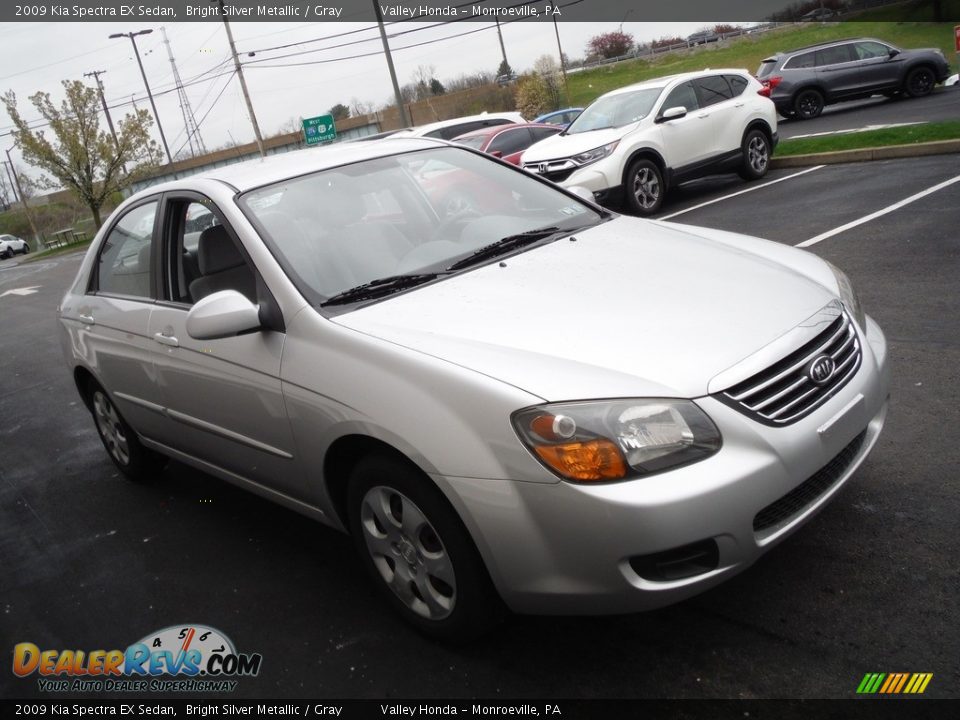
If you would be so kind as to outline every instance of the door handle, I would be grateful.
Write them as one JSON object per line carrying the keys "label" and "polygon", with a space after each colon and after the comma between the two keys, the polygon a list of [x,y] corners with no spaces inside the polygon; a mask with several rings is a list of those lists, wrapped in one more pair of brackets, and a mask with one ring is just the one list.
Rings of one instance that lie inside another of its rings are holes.
{"label": "door handle", "polygon": [[93,316],[85,314],[80,314],[79,319],[83,324],[91,325],[95,324],[95,320]]}
{"label": "door handle", "polygon": [[167,335],[163,333],[155,333],[154,339],[161,344],[172,347],[179,347],[179,342],[176,337],[171,335]]}
{"label": "door handle", "polygon": [[735,104],[735,108],[740,108],[744,106],[746,104],[743,102],[739,102]]}
{"label": "door handle", "polygon": [[705,119],[709,117],[710,115],[710,113],[702,113],[697,115],[697,117],[701,119]]}

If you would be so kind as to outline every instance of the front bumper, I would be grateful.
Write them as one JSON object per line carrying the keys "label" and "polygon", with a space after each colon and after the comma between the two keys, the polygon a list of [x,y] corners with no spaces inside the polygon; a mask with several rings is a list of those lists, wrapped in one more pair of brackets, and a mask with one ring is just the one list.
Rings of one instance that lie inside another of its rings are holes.
{"label": "front bumper", "polygon": [[[885,421],[889,383],[886,341],[880,328],[868,318],[863,363],[856,376],[841,391],[813,413],[788,427],[773,428],[761,425],[709,396],[697,401],[720,428],[725,443],[717,454],[702,462],[644,479],[593,486],[563,482],[552,484],[439,476],[434,476],[466,523],[505,602],[515,611],[546,614],[613,613],[646,610],[668,605],[706,590],[750,566],[768,549],[792,533],[824,506],[849,479],[873,448]],[[705,544],[715,547],[715,567],[678,579],[650,578],[639,558]],[[755,516],[814,476],[822,478],[826,466],[832,467],[830,478],[777,523],[755,532]],[[830,463],[842,455],[843,467]]]}

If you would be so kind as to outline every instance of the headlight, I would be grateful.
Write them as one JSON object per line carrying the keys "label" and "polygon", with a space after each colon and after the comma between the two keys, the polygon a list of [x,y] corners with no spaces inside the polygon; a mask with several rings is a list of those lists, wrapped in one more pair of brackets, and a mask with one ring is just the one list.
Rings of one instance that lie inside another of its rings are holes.
{"label": "headlight", "polygon": [[619,141],[615,141],[606,145],[596,148],[574,156],[571,159],[579,165],[583,166],[597,161],[611,154],[618,145]]}
{"label": "headlight", "polygon": [[521,439],[544,465],[564,479],[586,482],[604,482],[640,477],[702,460],[716,452],[721,447],[721,437],[717,428],[702,410],[691,401],[666,399],[639,399],[552,404],[531,407],[514,413],[512,421]]}
{"label": "headlight", "polygon": [[827,261],[825,261],[834,274],[837,282],[841,300],[846,309],[854,318],[861,330],[865,330],[865,313],[857,295],[847,275],[841,270]]}

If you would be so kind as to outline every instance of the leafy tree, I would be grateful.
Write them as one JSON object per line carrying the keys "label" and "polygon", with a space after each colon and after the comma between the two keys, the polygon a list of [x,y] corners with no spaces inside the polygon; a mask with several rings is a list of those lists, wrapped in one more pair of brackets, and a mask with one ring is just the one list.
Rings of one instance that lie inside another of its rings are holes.
{"label": "leafy tree", "polygon": [[336,120],[342,120],[350,117],[351,112],[349,107],[341,103],[337,103],[327,111]]}
{"label": "leafy tree", "polygon": [[667,36],[651,41],[651,45],[654,49],[668,47],[676,45],[686,45],[687,41],[685,39],[675,36],[672,37]]}
{"label": "leafy tree", "polygon": [[547,84],[541,75],[535,73],[522,75],[515,85],[515,98],[517,110],[526,118],[532,118],[554,108],[553,97]]}
{"label": "leafy tree", "polygon": [[497,73],[497,77],[504,76],[509,76],[513,75],[513,71],[510,65],[506,60],[502,60],[498,67]]}
{"label": "leafy tree", "polygon": [[534,71],[543,79],[550,97],[550,107],[546,109],[549,110],[558,108],[561,100],[562,80],[561,71],[559,66],[552,55],[541,55],[534,63]]}
{"label": "leafy tree", "polygon": [[430,81],[430,93],[435,96],[446,94],[446,90],[443,84],[436,78],[432,78]]}
{"label": "leafy tree", "polygon": [[586,51],[587,55],[598,56],[604,59],[622,56],[628,54],[632,49],[634,45],[634,40],[632,35],[619,31],[608,32],[592,37],[587,45]]}
{"label": "leafy tree", "polygon": [[[116,124],[117,138],[116,144],[110,133],[100,128],[99,117],[100,103],[97,91],[78,81],[62,81],[66,96],[59,107],[55,106],[48,93],[38,92],[30,97],[31,102],[46,122],[53,137],[48,137],[46,130],[31,130],[18,111],[15,92],[9,90],[1,97],[7,112],[14,124],[13,137],[27,163],[40,169],[43,174],[35,183],[43,189],[68,188],[90,209],[97,227],[101,224],[100,209],[110,197],[162,162],[161,149],[148,133],[153,121],[148,111],[139,109],[133,114],[128,114]],[[125,166],[132,168],[129,173],[124,170]]]}

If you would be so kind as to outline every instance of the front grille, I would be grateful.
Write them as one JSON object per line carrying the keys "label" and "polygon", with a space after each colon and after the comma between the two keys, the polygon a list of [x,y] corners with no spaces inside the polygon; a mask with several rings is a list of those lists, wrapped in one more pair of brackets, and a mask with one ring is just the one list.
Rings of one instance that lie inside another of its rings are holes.
{"label": "front grille", "polygon": [[553,171],[542,174],[543,177],[553,182],[560,182],[568,178],[573,172],[575,168],[565,170]]}
{"label": "front grille", "polygon": [[[860,342],[854,324],[844,311],[824,331],[803,346],[768,368],[740,383],[716,395],[718,399],[759,422],[774,426],[784,426],[797,421],[812,412],[836,393],[855,375],[862,361]],[[818,385],[812,378],[812,366],[825,355],[835,364],[832,373]]]}
{"label": "front grille", "polygon": [[753,528],[755,533],[761,532],[799,514],[827,491],[843,474],[860,451],[866,436],[865,429],[836,456],[815,474],[787,494],[758,512],[753,521]]}

